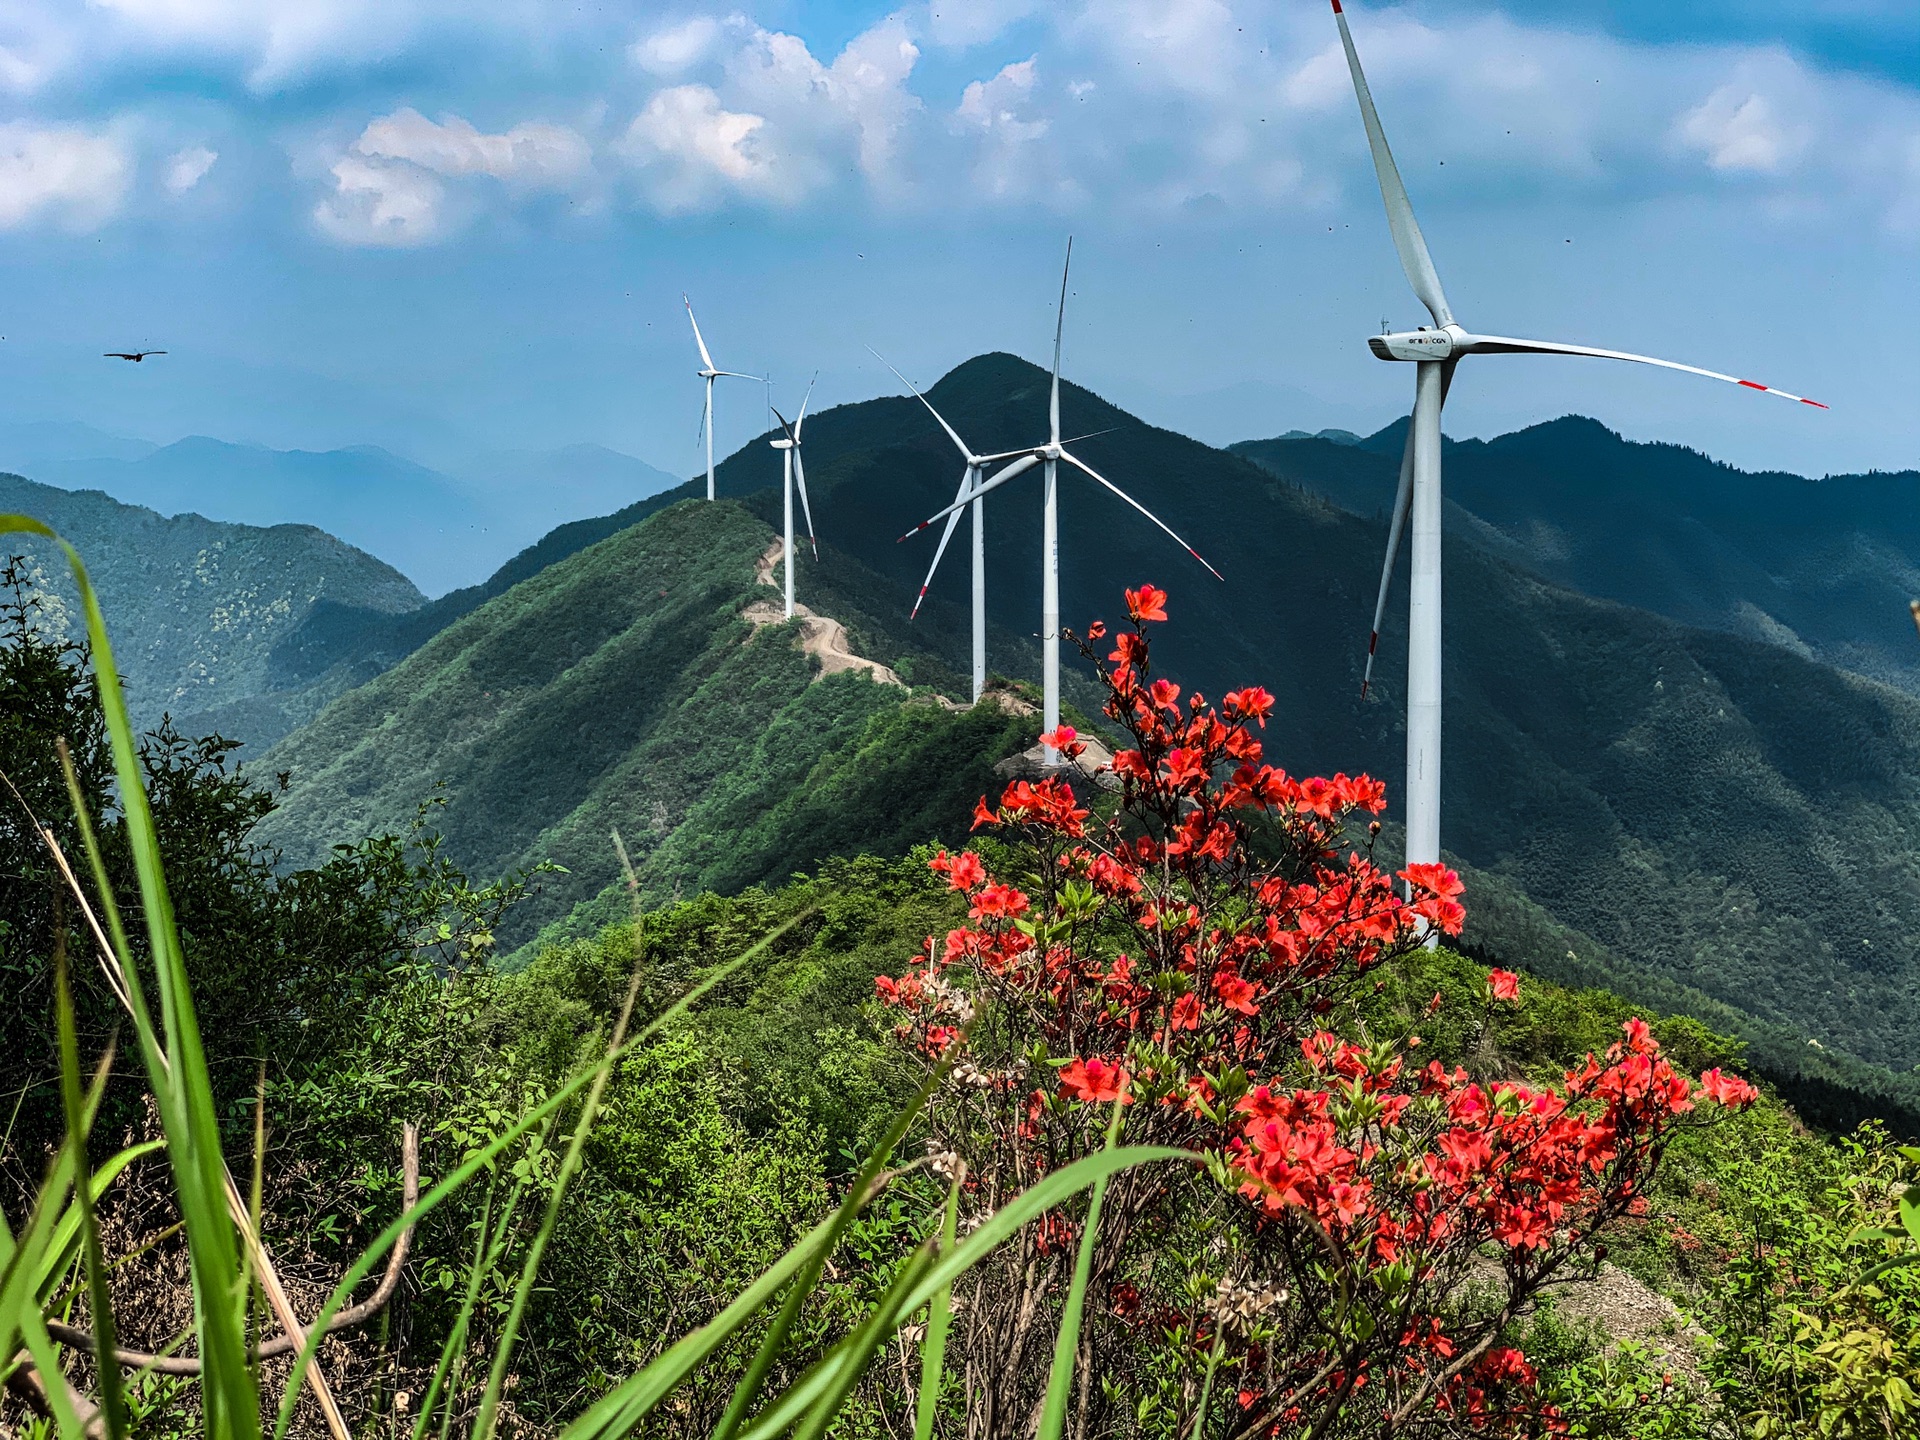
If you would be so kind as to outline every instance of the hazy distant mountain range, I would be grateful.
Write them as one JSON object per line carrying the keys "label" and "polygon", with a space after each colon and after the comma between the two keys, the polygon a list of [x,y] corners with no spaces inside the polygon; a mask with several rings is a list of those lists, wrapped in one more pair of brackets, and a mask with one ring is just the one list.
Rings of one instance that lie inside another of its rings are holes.
{"label": "hazy distant mountain range", "polygon": [[442,473],[372,445],[325,451],[283,451],[192,435],[166,446],[106,433],[78,423],[0,424],[0,468],[67,489],[93,489],[164,514],[196,513],[215,520],[261,526],[289,523],[312,524],[389,562],[433,595],[485,576],[531,541],[562,521],[607,512],[680,483],[677,477],[602,446],[580,444],[547,451],[494,452],[477,455],[454,474]]}

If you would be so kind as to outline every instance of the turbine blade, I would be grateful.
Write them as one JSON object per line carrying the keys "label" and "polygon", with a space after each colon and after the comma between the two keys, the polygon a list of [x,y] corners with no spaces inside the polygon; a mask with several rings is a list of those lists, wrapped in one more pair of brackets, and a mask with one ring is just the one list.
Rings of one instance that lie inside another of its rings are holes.
{"label": "turbine blade", "polygon": [[1398,553],[1411,501],[1414,451],[1414,434],[1412,420],[1410,416],[1398,481],[1398,485],[1391,518],[1386,551],[1369,638],[1361,694],[1362,701],[1368,694],[1377,645]]}
{"label": "turbine blade", "polygon": [[794,425],[794,438],[798,441],[810,400],[812,390],[817,382],[817,373],[816,371],[803,397],[803,401],[796,418]]}
{"label": "turbine blade", "polygon": [[1455,322],[1383,130],[1340,1],[1331,0],[1362,115],[1374,166],[1396,251],[1415,294],[1429,310],[1437,327],[1444,327]]}
{"label": "turbine blade", "polygon": [[691,306],[690,299],[683,292],[683,299],[702,359],[704,367],[708,370],[714,369],[712,360],[700,331]]}
{"label": "turbine blade", "polygon": [[957,512],[976,498],[983,496],[1004,483],[1040,463],[1041,457],[1032,453],[1027,453],[972,490],[964,489],[954,502],[940,510],[898,539],[902,542],[925,530],[935,523]]}
{"label": "turbine blade", "polygon": [[1011,459],[1017,457],[1038,454],[1034,446],[1011,451],[971,457],[975,464],[984,464],[1000,460]]}
{"label": "turbine blade", "polygon": [[1472,335],[1456,346],[1456,353],[1491,354],[1548,354],[1603,358],[1645,364],[1714,379],[1823,409],[1831,408],[1821,402],[1729,374],[1639,354],[1578,345],[1494,336]]}
{"label": "turbine blade", "polygon": [[932,415],[952,440],[964,458],[970,461],[975,459],[953,428],[922,393],[900,372],[869,344],[868,349],[898,378]]}
{"label": "turbine blade", "polygon": [[797,446],[798,442],[794,428],[776,408],[770,407],[786,438],[791,445]]}
{"label": "turbine blade", "polygon": [[1061,459],[1077,468],[1118,497],[1151,521],[1184,549],[1218,579],[1224,581],[1224,577],[1190,545],[1167,525],[1124,491],[1068,452],[1061,451]]}
{"label": "turbine blade", "polygon": [[1070,234],[1067,244],[1058,311],[1049,407],[1050,433],[1051,442],[1057,446],[1060,442],[1060,377],[1064,314],[1070,269],[1072,238]]}
{"label": "turbine blade", "polygon": [[717,370],[713,372],[716,377],[743,378],[757,382],[764,382],[764,377],[749,375],[742,372],[732,372]]}
{"label": "turbine blade", "polygon": [[[1392,576],[1412,497],[1414,449],[1413,418],[1410,414],[1394,507],[1391,518],[1387,548],[1369,640],[1361,693],[1363,702],[1369,692],[1371,675]],[[1441,403],[1443,408],[1454,377],[1457,359],[1444,362],[1441,383]]]}
{"label": "turbine blade", "polygon": [[815,560],[818,561],[818,548],[811,513],[804,473],[804,465],[801,450],[797,442],[792,451],[795,475],[809,537]]}
{"label": "turbine blade", "polygon": [[1096,438],[1103,435],[1116,432],[1125,427],[1121,426],[1113,426],[1090,432],[1086,432],[1063,440],[1061,444],[1069,444],[1090,438]]}
{"label": "turbine blade", "polygon": [[930,568],[916,598],[909,617],[910,622],[914,619],[926,596],[932,580],[947,547],[962,517],[963,509],[955,509],[949,516]]}

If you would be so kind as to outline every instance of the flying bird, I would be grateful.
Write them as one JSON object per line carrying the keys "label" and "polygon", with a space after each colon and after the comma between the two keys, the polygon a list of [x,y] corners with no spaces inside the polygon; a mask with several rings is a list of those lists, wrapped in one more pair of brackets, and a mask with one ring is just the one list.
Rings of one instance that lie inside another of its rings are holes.
{"label": "flying bird", "polygon": [[169,352],[162,350],[145,350],[136,352],[105,352],[102,358],[116,358],[137,363],[152,355],[163,355]]}

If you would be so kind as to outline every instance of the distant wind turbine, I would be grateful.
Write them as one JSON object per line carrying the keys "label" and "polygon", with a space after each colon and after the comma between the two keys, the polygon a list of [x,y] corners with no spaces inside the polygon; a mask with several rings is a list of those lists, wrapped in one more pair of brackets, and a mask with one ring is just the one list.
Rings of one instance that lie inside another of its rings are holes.
{"label": "distant wind turbine", "polygon": [[781,428],[782,435],[769,443],[784,454],[783,474],[784,524],[783,537],[785,618],[791,619],[795,613],[794,530],[793,500],[796,478],[809,539],[817,561],[818,551],[805,483],[801,436],[812,387],[811,382],[795,420],[791,424],[775,409],[774,414]]}
{"label": "distant wind turbine", "polygon": [[[978,483],[901,539],[905,540],[1035,466],[1045,463],[1042,544],[1043,733],[1051,734],[1059,727],[1059,615],[1058,464],[1064,460],[1149,519],[1219,579],[1223,578],[1197,551],[1142,505],[1064,448],[1060,436],[1060,374],[1064,316],[1072,243],[1069,236],[1058,311],[1049,403],[1049,438],[1045,444],[995,455],[973,457],[978,464],[1016,457],[994,475]],[[1043,763],[1051,767],[1060,764],[1059,753],[1049,745],[1043,749]]]}
{"label": "distant wind turbine", "polygon": [[713,427],[713,391],[715,379],[724,377],[746,379],[760,381],[762,377],[757,377],[738,372],[720,370],[715,367],[694,315],[689,298],[683,292],[683,298],[702,361],[702,368],[697,372],[704,382],[705,391],[702,430],[705,439],[706,461],[707,500],[715,500],[714,438]]}
{"label": "distant wind turbine", "polygon": [[[978,703],[986,682],[986,595],[984,535],[984,498],[980,495],[965,499],[979,484],[987,459],[972,452],[955,430],[923,394],[877,351],[873,351],[928,410],[960,451],[964,468],[955,503],[965,502],[970,507],[972,524],[972,700]],[[927,575],[918,592],[909,619],[914,618],[925,598],[943,554],[959,522],[961,511],[957,508],[951,512]]]}
{"label": "distant wind turbine", "polygon": [[1821,403],[1727,374],[1642,355],[1577,345],[1469,333],[1455,322],[1386,139],[1339,0],[1332,1],[1396,250],[1412,289],[1431,314],[1435,327],[1369,337],[1368,344],[1379,359],[1416,362],[1416,397],[1402,462],[1367,658],[1362,694],[1368,685],[1396,554],[1410,509],[1413,528],[1407,702],[1407,763],[1406,858],[1410,864],[1438,861],[1441,758],[1441,556],[1442,552],[1441,411],[1459,359],[1469,354],[1535,354],[1588,356],[1641,363],[1716,379],[1823,409]]}

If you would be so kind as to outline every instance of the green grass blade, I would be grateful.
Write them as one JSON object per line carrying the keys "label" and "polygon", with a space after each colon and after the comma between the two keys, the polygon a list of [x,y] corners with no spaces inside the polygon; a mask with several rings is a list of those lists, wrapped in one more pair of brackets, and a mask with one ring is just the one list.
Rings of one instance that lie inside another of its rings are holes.
{"label": "green grass blade", "polygon": [[78,551],[45,525],[22,515],[0,515],[0,533],[26,532],[56,540],[64,550],[83,604],[91,658],[115,769],[126,837],[135,863],[151,957],[160,994],[164,1042],[146,1010],[137,965],[106,882],[106,871],[68,763],[69,786],[128,988],[135,1003],[134,1023],[167,1142],[178,1204],[187,1233],[202,1363],[202,1407],[207,1440],[253,1440],[259,1429],[258,1395],[246,1350],[243,1308],[233,1286],[239,1271],[239,1246],[225,1200],[226,1175],[211,1085],[144,782],[138,748],[98,600]]}
{"label": "green grass blade", "polygon": [[1187,1440],[1201,1440],[1204,1435],[1212,1388],[1217,1368],[1225,1350],[1225,1335],[1222,1331],[1216,1335],[1215,1342],[1211,1349],[1197,1406]]}
{"label": "green grass blade", "polygon": [[[57,1278],[66,1272],[77,1256],[81,1240],[81,1221],[77,1208],[69,1206],[57,1224],[50,1238],[48,1249],[39,1266],[34,1281],[35,1292],[44,1304]],[[121,1173],[133,1162],[164,1147],[164,1140],[152,1140],[135,1145],[119,1152],[92,1174],[91,1197],[93,1204],[97,1204]]]}
{"label": "green grass blade", "polygon": [[945,1060],[934,1069],[910,1103],[902,1107],[866,1159],[833,1218],[827,1243],[812,1256],[790,1289],[781,1308],[736,1391],[711,1440],[732,1440],[747,1416],[804,1303],[818,1283],[829,1254],[866,1201],[874,1181],[912,1123],[945,1078],[951,1062]]}
{"label": "green grass blade", "polygon": [[84,1440],[84,1426],[68,1388],[65,1374],[59,1363],[56,1350],[39,1313],[35,1310],[22,1317],[22,1339],[31,1358],[61,1440]]}
{"label": "green grass blade", "polygon": [[[995,1213],[923,1276],[900,1310],[910,1315],[930,1301],[934,1293],[988,1256],[1027,1223],[1102,1178],[1128,1168],[1168,1160],[1196,1162],[1201,1158],[1189,1152],[1163,1147],[1127,1147],[1089,1155],[1029,1188]],[[740,1440],[766,1440],[785,1431],[836,1380],[849,1343],[844,1340],[780,1400],[759,1415],[741,1434]]]}
{"label": "green grass blade", "polygon": [[[461,1353],[479,1290],[493,1254],[493,1212],[498,1190],[498,1173],[490,1176],[476,1231],[474,1254],[469,1266],[465,1292],[438,1359],[435,1371],[416,1413],[411,1440],[422,1440],[451,1374],[456,1357]],[[450,1403],[446,1416],[451,1419]]]}
{"label": "green grass blade", "polygon": [[498,1344],[473,1432],[473,1440],[492,1440],[498,1404],[511,1358],[545,1250],[558,1224],[564,1195],[581,1167],[585,1142],[598,1114],[605,1090],[621,1051],[643,976],[643,960],[637,958],[628,990],[604,1056],[592,1080],[539,1227],[530,1246]]}
{"label": "green grass blade", "polygon": [[[1099,1219],[1110,1175],[1102,1175],[1094,1184],[1069,1292],[1063,1309],[1048,1386],[1036,1440],[1060,1440],[1064,1430],[1067,1405],[1077,1359],[1086,1296],[1097,1239]],[[1123,1116],[1124,1097],[1115,1100],[1103,1150],[1109,1152],[1115,1148]]]}
{"label": "green grass blade", "polygon": [[69,1143],[75,1151],[76,1179],[72,1211],[77,1217],[96,1351],[101,1420],[109,1440],[120,1440],[128,1431],[120,1368],[114,1359],[115,1327],[106,1267],[93,1206],[95,1179],[87,1156],[91,1125],[82,1091],[77,1033],[63,944],[56,958],[56,1011],[61,1067],[61,1091]]}
{"label": "green grass blade", "polygon": [[875,1353],[893,1333],[902,1316],[904,1303],[917,1281],[926,1273],[935,1257],[931,1246],[923,1246],[915,1252],[863,1326],[856,1332],[839,1365],[837,1377],[811,1409],[797,1431],[794,1440],[821,1440],[840,1412],[852,1390],[870,1366]]}
{"label": "green grass blade", "polygon": [[682,1338],[656,1359],[600,1399],[562,1431],[561,1440],[608,1440],[629,1434],[651,1410],[674,1391],[682,1381],[766,1305],[835,1234],[835,1217],[829,1217],[789,1250],[708,1324]]}
{"label": "green grass blade", "polygon": [[[951,1321],[951,1285],[945,1285],[937,1289],[930,1304],[922,1355],[922,1370],[916,1410],[915,1440],[931,1440],[944,1376],[946,1339]],[[942,1224],[940,1254],[951,1253],[956,1243],[960,1177],[957,1173],[948,1196]]]}
{"label": "green grass blade", "polygon": [[[539,1105],[530,1110],[436,1185],[386,1227],[350,1266],[309,1327],[308,1341],[299,1353],[273,1431],[276,1440],[284,1436],[291,1420],[299,1383],[329,1325],[350,1294],[387,1252],[406,1228],[434,1210],[526,1132],[555,1113],[600,1073],[600,1062],[579,1071]],[[739,956],[721,966],[688,991],[668,1009],[625,1042],[622,1053],[635,1049],[688,1009],[699,998],[762,953],[815,912],[811,906],[788,919]]]}

